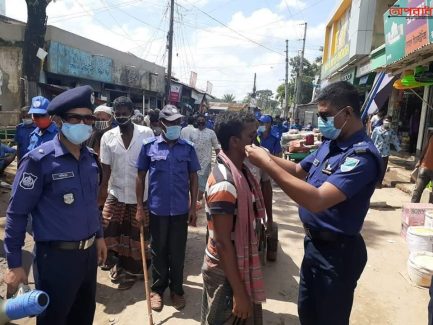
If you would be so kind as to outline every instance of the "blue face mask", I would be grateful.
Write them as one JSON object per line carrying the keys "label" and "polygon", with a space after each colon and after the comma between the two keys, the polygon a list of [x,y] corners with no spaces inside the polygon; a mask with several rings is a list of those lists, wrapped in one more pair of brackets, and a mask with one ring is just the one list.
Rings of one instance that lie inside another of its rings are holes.
{"label": "blue face mask", "polygon": [[336,128],[334,124],[334,118],[344,110],[345,109],[341,109],[335,116],[329,117],[326,118],[326,122],[323,118],[319,117],[318,120],[318,127],[322,135],[326,138],[332,140],[334,140],[338,138],[345,124],[343,126],[341,129]]}
{"label": "blue face mask", "polygon": [[76,145],[79,145],[86,141],[91,136],[92,132],[92,126],[81,123],[79,124],[74,124],[66,123],[64,122],[62,126],[61,130],[64,136],[72,143]]}
{"label": "blue face mask", "polygon": [[181,126],[177,125],[173,126],[166,126],[166,131],[164,132],[165,136],[168,140],[176,140],[180,137],[181,129],[182,129]]}
{"label": "blue face mask", "polygon": [[260,125],[262,126],[259,126],[257,131],[258,133],[262,133],[265,132],[266,128],[264,125]]}

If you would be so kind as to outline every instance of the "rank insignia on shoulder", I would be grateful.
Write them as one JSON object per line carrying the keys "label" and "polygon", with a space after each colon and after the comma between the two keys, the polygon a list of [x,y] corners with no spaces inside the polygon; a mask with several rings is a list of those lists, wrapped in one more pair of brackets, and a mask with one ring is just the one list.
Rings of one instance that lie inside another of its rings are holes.
{"label": "rank insignia on shoulder", "polygon": [[74,201],[74,197],[73,193],[66,193],[68,194],[64,194],[63,199],[64,197],[64,203],[65,203],[69,205],[73,203]]}
{"label": "rank insignia on shoulder", "polygon": [[145,138],[143,141],[143,145],[146,145],[155,141],[156,139],[156,137],[148,137],[150,138]]}
{"label": "rank insignia on shoulder", "polygon": [[346,161],[340,167],[342,172],[348,172],[352,170],[357,167],[360,161],[361,160],[352,157],[348,157],[344,160]]}
{"label": "rank insignia on shoulder", "polygon": [[26,190],[31,190],[33,189],[38,177],[30,173],[28,173],[24,172],[22,176],[21,180],[19,184],[20,187]]}

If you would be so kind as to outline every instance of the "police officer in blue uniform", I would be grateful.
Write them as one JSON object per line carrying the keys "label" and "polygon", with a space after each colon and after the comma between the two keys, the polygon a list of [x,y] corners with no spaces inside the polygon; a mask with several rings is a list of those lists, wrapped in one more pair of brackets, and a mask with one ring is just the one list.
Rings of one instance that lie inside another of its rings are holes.
{"label": "police officer in blue uniform", "polygon": [[277,156],[280,156],[282,151],[280,140],[281,135],[277,129],[272,130],[272,123],[273,121],[271,115],[262,115],[259,120],[258,137],[259,142],[261,146],[269,150],[270,153]]}
{"label": "police officer in blue uniform", "polygon": [[32,116],[33,123],[37,126],[30,135],[30,139],[29,144],[27,148],[27,152],[32,150],[44,143],[51,140],[55,137],[58,132],[58,128],[54,122],[50,117],[47,110],[50,103],[49,100],[42,96],[37,96],[32,99],[32,104],[30,108],[29,112]]}
{"label": "police officer in blue uniform", "polygon": [[9,269],[5,277],[9,295],[14,293],[20,283],[27,283],[27,275],[22,267],[22,247],[24,242],[28,213],[32,214],[36,256],[35,260],[39,274],[36,287],[48,293],[50,300],[50,304],[44,313],[37,318],[37,325],[57,325],[70,324],[91,325],[94,318],[97,264],[106,262],[106,248],[102,233],[100,214],[97,204],[99,173],[96,154],[88,148],[81,145],[91,134],[94,121],[93,108],[94,97],[92,87],[82,86],[67,91],[57,96],[48,107],[49,114],[59,116],[62,122],[61,131],[58,136],[26,154],[20,162],[13,186],[12,195],[7,211],[7,215],[4,245]]}
{"label": "police officer in blue uniform", "polygon": [[360,232],[369,207],[370,199],[373,193],[382,168],[381,158],[374,145],[365,132],[360,116],[360,104],[357,90],[348,82],[337,82],[324,88],[317,98],[320,131],[326,139],[316,152],[311,154],[298,164],[268,155],[262,149],[252,146],[246,148],[250,161],[266,171],[280,186],[286,194],[299,204],[299,212],[306,234],[304,241],[305,255],[301,266],[298,305],[299,317],[301,324],[341,325],[348,324],[353,301],[354,290],[367,261],[366,247]]}

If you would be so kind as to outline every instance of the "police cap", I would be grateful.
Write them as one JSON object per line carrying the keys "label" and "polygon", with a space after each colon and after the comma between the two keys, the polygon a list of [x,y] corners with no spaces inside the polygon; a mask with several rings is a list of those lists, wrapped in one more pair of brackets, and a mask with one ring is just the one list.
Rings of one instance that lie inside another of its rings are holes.
{"label": "police cap", "polygon": [[93,91],[92,87],[86,85],[70,89],[60,94],[54,98],[51,102],[48,107],[48,113],[51,115],[61,115],[72,109],[77,108],[90,108],[93,112],[94,108],[93,106],[95,100]]}

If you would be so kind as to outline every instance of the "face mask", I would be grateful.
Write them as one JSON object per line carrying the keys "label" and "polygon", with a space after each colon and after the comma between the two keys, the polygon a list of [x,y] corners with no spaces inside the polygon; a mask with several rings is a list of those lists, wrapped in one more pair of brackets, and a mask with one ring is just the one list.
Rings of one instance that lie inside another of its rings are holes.
{"label": "face mask", "polygon": [[109,121],[95,121],[95,124],[94,125],[97,130],[104,130],[108,128],[111,124],[111,122]]}
{"label": "face mask", "polygon": [[30,119],[22,119],[23,124],[25,125],[29,125],[33,123],[33,121],[30,117]]}
{"label": "face mask", "polygon": [[173,126],[166,127],[166,131],[164,132],[165,136],[168,140],[177,140],[180,136],[181,130],[181,126],[177,125]]}
{"label": "face mask", "polygon": [[389,129],[390,127],[390,122],[385,122],[384,121],[383,126],[385,129]]}
{"label": "face mask", "polygon": [[91,136],[92,132],[92,127],[91,125],[87,125],[82,123],[78,124],[63,123],[61,130],[65,137],[72,143],[76,145],[79,145],[86,141]]}
{"label": "face mask", "polygon": [[49,117],[46,117],[42,118],[38,118],[33,120],[36,126],[41,129],[45,129],[49,127],[51,123],[51,119]]}
{"label": "face mask", "polygon": [[118,117],[120,118],[115,118],[115,119],[119,125],[126,125],[131,119],[131,117]]}
{"label": "face mask", "polygon": [[266,128],[264,125],[260,125],[262,126],[259,126],[257,131],[260,133],[261,133],[265,132]]}
{"label": "face mask", "polygon": [[347,121],[346,119],[346,121],[341,129],[337,129],[334,124],[334,118],[342,112],[345,110],[341,109],[336,115],[331,117],[327,117],[327,121],[319,117],[318,120],[318,127],[321,134],[326,138],[332,140],[334,140],[338,138]]}

